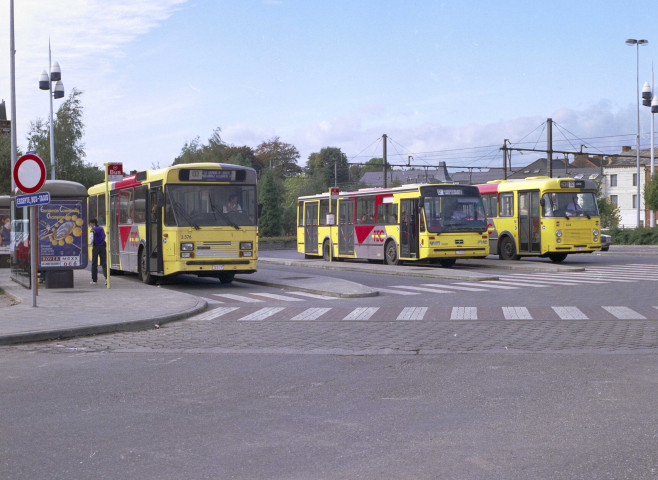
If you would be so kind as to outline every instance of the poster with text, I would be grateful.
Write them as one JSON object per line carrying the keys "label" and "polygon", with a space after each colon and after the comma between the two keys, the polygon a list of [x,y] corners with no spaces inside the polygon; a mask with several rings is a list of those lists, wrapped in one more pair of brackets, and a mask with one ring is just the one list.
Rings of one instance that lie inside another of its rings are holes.
{"label": "poster with text", "polygon": [[0,254],[10,254],[11,234],[11,218],[10,209],[1,208],[0,211]]}
{"label": "poster with text", "polygon": [[38,266],[40,270],[57,269],[76,269],[85,268],[87,264],[86,209],[86,200],[64,200],[54,199],[48,204],[38,206]]}

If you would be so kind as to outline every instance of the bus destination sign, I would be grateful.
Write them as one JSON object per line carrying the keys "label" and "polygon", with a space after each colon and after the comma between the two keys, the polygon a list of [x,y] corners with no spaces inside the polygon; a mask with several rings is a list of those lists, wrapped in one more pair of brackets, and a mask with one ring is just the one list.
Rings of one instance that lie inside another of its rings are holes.
{"label": "bus destination sign", "polygon": [[218,170],[190,169],[189,172],[189,181],[218,182],[224,182],[235,181],[236,175],[236,170]]}

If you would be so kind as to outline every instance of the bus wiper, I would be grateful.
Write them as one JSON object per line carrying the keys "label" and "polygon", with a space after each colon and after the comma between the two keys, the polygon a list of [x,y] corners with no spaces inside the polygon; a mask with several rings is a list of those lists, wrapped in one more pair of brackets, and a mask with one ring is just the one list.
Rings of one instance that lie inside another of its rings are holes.
{"label": "bus wiper", "polygon": [[199,230],[200,228],[197,224],[193,222],[191,218],[183,208],[177,201],[173,201],[174,207],[184,220],[186,220],[188,224],[192,226],[194,229]]}
{"label": "bus wiper", "polygon": [[215,212],[219,213],[222,218],[229,224],[235,228],[236,230],[240,230],[240,227],[234,222],[222,211],[215,206],[212,200],[209,195],[209,202],[211,209]]}

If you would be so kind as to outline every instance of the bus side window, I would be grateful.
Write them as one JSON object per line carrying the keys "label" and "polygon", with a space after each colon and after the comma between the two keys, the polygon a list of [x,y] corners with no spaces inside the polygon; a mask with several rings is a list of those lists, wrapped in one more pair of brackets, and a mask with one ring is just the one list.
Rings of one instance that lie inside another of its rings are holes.
{"label": "bus side window", "polygon": [[504,216],[509,217],[513,216],[514,207],[513,200],[513,193],[505,193],[500,195],[500,216]]}

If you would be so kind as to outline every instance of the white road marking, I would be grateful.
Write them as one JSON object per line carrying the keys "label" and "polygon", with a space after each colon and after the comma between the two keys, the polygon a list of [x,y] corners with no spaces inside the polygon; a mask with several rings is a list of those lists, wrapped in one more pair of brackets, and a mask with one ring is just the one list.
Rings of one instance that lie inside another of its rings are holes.
{"label": "white road marking", "polygon": [[646,319],[646,317],[636,312],[629,307],[621,306],[602,306],[602,308],[606,310],[613,315],[619,319]]}
{"label": "white road marking", "polygon": [[423,320],[424,316],[428,309],[428,307],[405,307],[399,315],[398,314],[397,320]]}
{"label": "white road marking", "polygon": [[570,306],[554,306],[550,308],[552,308],[561,319],[566,320],[585,320],[589,318],[586,315],[576,307]]}
{"label": "white road marking", "polygon": [[289,302],[294,301],[294,302],[301,301],[305,301],[302,299],[296,298],[278,294],[270,293],[262,293],[264,292],[257,293],[255,292],[251,294],[254,295],[263,296],[274,300],[287,301]]}
{"label": "white road marking", "polygon": [[347,315],[343,320],[367,320],[379,310],[379,307],[359,307],[354,310]]}
{"label": "white road marking", "polygon": [[259,310],[253,313],[239,319],[239,321],[258,321],[263,320],[285,309],[285,307],[266,307]]}
{"label": "white road marking", "polygon": [[264,301],[260,299],[255,299],[253,298],[240,295],[230,294],[215,294],[213,295],[228,299],[247,303],[259,303]]}
{"label": "white road marking", "polygon": [[221,307],[214,309],[189,318],[189,320],[198,321],[209,321],[224,315],[233,311],[239,309],[239,307]]}
{"label": "white road marking", "polygon": [[315,320],[317,319],[332,309],[330,308],[325,307],[310,308],[290,319],[294,321],[303,320]]}
{"label": "white road marking", "polygon": [[504,315],[506,319],[510,320],[533,319],[526,307],[502,307]]}
{"label": "white road marking", "polygon": [[477,307],[453,307],[450,320],[477,320]]}

